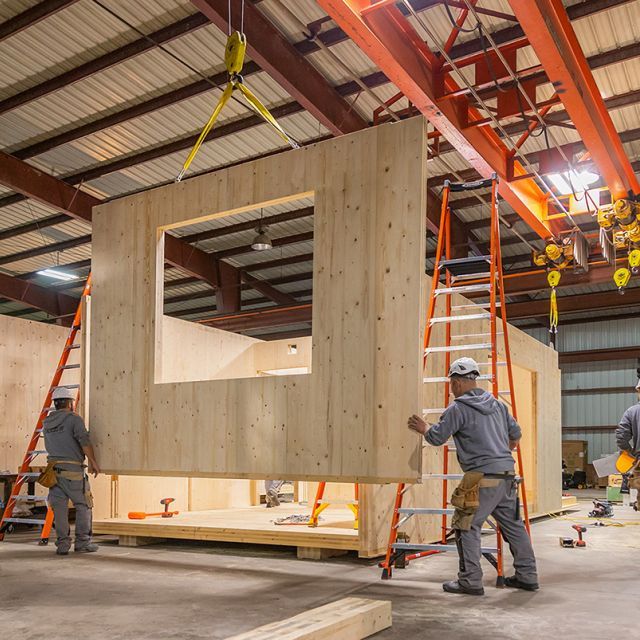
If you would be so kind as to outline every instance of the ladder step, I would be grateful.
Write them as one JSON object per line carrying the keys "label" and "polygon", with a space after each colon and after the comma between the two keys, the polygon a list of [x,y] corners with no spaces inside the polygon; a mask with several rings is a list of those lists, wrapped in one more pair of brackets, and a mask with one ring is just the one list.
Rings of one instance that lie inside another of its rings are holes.
{"label": "ladder step", "polygon": [[27,454],[29,454],[33,456],[38,455],[43,455],[49,453],[45,450],[31,450],[33,451],[28,451]]}
{"label": "ladder step", "polygon": [[17,476],[20,477],[26,477],[24,478],[32,477],[36,477],[36,478],[40,476],[40,472],[24,472],[22,473],[18,473]]}
{"label": "ladder step", "polygon": [[61,385],[53,386],[52,389],[54,390],[63,388],[68,389],[78,389],[80,388],[80,384],[69,384],[65,385]]}
{"label": "ladder step", "polygon": [[432,347],[425,349],[425,353],[429,354],[430,353],[447,352],[469,350],[473,350],[490,349],[493,345],[490,343],[477,343],[475,344],[471,344],[453,345],[441,347]]}
{"label": "ladder step", "polygon": [[[423,383],[444,383],[449,382],[449,378],[445,376],[440,377],[427,377],[423,378]],[[475,380],[491,380],[492,378],[491,374],[482,374]]]}
{"label": "ladder step", "polygon": [[473,320],[490,319],[492,314],[487,312],[485,313],[472,314],[453,316],[444,316],[430,319],[430,324],[447,323],[466,320]]}
{"label": "ladder step", "polygon": [[466,293],[486,291],[490,291],[491,287],[491,283],[484,283],[482,284],[465,285],[457,287],[439,288],[434,291],[434,295],[448,294],[457,293]]}
{"label": "ladder step", "polygon": [[[487,338],[492,335],[489,333],[473,333],[471,334],[462,334],[452,335],[450,339],[455,340],[473,338]],[[503,335],[503,331],[497,331],[495,336],[499,336]]]}
{"label": "ladder step", "polygon": [[487,255],[477,256],[475,255],[462,258],[446,259],[440,261],[438,265],[439,269],[445,269],[454,276],[462,276],[469,275],[480,270],[486,270],[487,266],[491,264],[491,256]]}
{"label": "ladder step", "polygon": [[69,365],[65,365],[58,368],[59,372],[61,370],[69,370],[74,369],[78,369],[82,366],[79,364],[73,364]]}
{"label": "ladder step", "polygon": [[44,525],[45,520],[43,519],[18,518],[6,518],[3,522],[9,522],[29,524],[35,524]]}
{"label": "ladder step", "polygon": [[423,480],[437,479],[460,480],[462,479],[464,474],[455,474],[433,473],[429,473],[427,474],[423,474],[422,477]]}
{"label": "ladder step", "polygon": [[32,494],[18,494],[12,498],[17,501],[46,501],[46,496],[39,496]]}
{"label": "ladder step", "polygon": [[[423,544],[401,543],[394,543],[392,546],[393,549],[404,550],[427,551],[437,551],[448,552],[450,551],[457,552],[457,545],[439,544]],[[497,553],[497,547],[481,547],[481,553]]]}
{"label": "ladder step", "polygon": [[401,514],[422,515],[453,515],[455,509],[431,508],[399,508],[397,512]]}
{"label": "ladder step", "polygon": [[341,500],[337,499],[335,500],[327,499],[318,500],[319,504],[338,505],[358,505],[358,500]]}
{"label": "ladder step", "polygon": [[[487,279],[491,277],[491,273],[487,271],[483,271],[481,272],[471,272],[467,274],[452,275],[451,282],[456,282],[466,280]],[[497,278],[497,273],[495,275]]]}
{"label": "ladder step", "polygon": [[71,350],[80,348],[81,345],[76,343],[75,343],[63,348],[66,350]]}

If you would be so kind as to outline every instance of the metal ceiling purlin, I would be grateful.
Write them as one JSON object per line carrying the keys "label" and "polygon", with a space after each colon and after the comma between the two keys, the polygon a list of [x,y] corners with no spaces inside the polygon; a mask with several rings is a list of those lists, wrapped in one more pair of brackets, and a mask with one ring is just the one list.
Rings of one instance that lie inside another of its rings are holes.
{"label": "metal ceiling purlin", "polygon": [[640,186],[616,130],[561,0],[508,0],[530,43],[543,66],[550,81],[554,84],[567,111],[600,173],[615,199],[636,195],[640,193]]}
{"label": "metal ceiling purlin", "polygon": [[405,95],[415,105],[482,176],[488,177],[495,172],[500,179],[500,194],[541,238],[547,239],[553,235],[551,224],[547,219],[548,197],[532,178],[523,178],[527,173],[517,160],[510,165],[509,150],[496,133],[489,127],[468,126],[475,120],[480,120],[481,116],[464,97],[453,99],[443,98],[443,94],[461,89],[452,78],[440,75],[435,71],[439,66],[433,54],[407,20],[394,4],[385,1],[372,5],[366,0],[318,0],[320,5]]}

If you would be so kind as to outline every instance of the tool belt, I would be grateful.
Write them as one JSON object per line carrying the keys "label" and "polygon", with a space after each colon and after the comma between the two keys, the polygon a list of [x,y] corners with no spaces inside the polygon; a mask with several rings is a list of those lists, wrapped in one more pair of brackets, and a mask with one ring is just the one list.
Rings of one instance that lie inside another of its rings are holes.
{"label": "tool belt", "polygon": [[483,488],[495,487],[505,480],[511,479],[515,478],[514,474],[509,472],[498,474],[486,474],[476,471],[470,471],[465,473],[459,485],[454,489],[450,501],[455,510],[452,520],[452,528],[457,530],[466,531],[470,530],[473,519],[480,505],[480,489]]}
{"label": "tool belt", "polygon": [[76,472],[64,470],[56,466],[62,464],[78,465],[82,468],[84,466],[82,462],[66,460],[53,460],[48,462],[47,466],[40,474],[36,481],[37,483],[46,488],[51,488],[57,485],[57,477],[59,476],[66,479],[73,480],[81,480],[85,477],[82,471]]}

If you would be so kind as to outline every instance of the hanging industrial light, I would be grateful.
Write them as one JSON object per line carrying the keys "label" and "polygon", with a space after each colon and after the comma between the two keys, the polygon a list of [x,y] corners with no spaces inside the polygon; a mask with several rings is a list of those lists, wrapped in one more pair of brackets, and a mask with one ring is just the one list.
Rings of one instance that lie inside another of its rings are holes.
{"label": "hanging industrial light", "polygon": [[252,241],[251,248],[256,251],[262,251],[272,249],[273,245],[271,240],[267,232],[268,228],[263,225],[263,211],[261,208],[261,213],[259,225],[256,229],[256,235]]}

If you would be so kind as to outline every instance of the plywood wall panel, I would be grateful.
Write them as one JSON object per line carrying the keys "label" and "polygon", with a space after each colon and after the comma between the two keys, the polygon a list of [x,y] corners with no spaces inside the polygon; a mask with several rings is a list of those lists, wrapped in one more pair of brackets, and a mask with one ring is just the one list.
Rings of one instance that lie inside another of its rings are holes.
{"label": "plywood wall panel", "polygon": [[[401,416],[419,410],[421,317],[426,167],[424,119],[418,118],[346,136],[133,196],[95,208],[93,240],[94,282],[91,392],[91,423],[108,472],[249,478],[273,477],[364,481],[414,479],[419,475],[420,458],[416,442],[403,430]],[[162,230],[213,215],[225,215],[305,195],[315,197],[314,248],[313,367],[310,375],[245,379],[157,383],[155,373],[160,362],[164,323],[155,319],[162,315]]]}

